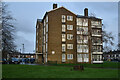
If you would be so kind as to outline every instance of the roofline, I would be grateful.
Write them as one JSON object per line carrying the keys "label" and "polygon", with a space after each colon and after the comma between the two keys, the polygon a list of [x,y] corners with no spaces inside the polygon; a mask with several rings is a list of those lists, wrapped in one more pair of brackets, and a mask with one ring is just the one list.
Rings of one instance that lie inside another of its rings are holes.
{"label": "roofline", "polygon": [[85,18],[93,19],[104,20],[96,17],[89,16],[85,16],[79,15],[79,17],[78,16],[78,15],[75,16],[78,18]]}
{"label": "roofline", "polygon": [[63,7],[56,8],[49,11],[45,13],[44,18],[43,16],[42,23],[47,14],[58,9],[63,8],[70,12],[71,13],[75,15],[77,14],[74,13],[62,6]]}
{"label": "roofline", "polygon": [[62,8],[66,9],[66,10],[75,15],[76,15],[76,14],[66,8],[62,6],[63,7],[56,8],[52,10],[48,11],[48,13],[56,10]]}

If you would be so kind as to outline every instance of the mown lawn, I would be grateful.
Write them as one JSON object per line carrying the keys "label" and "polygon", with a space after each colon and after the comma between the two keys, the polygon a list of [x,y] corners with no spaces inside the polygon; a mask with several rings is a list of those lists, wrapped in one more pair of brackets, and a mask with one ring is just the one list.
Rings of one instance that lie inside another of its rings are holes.
{"label": "mown lawn", "polygon": [[82,65],[85,67],[92,68],[96,67],[99,68],[120,68],[119,64],[120,66],[120,62],[109,62],[107,61],[102,64],[91,64],[87,63],[77,64],[52,64],[50,65],[59,66],[69,66]]}
{"label": "mown lawn", "polygon": [[3,78],[118,78],[118,70],[114,69],[105,69],[89,68],[84,68],[86,69],[82,72],[80,71],[75,71],[74,72],[73,67],[56,66],[49,66],[33,65],[13,65],[15,64],[11,65],[13,64],[7,65],[9,64],[5,64],[1,67],[3,68],[2,71],[3,72],[2,75]]}

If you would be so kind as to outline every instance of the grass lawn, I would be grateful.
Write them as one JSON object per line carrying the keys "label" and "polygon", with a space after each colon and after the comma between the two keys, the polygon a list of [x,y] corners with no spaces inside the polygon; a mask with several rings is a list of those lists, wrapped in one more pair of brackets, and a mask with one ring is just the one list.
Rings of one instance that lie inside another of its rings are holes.
{"label": "grass lawn", "polygon": [[110,62],[106,61],[102,64],[91,64],[87,63],[77,64],[53,64],[51,65],[60,66],[69,66],[80,65],[84,65],[82,66],[91,68],[92,66],[92,68],[96,67],[99,68],[97,67],[104,68],[118,68],[119,67],[120,69],[119,64],[120,66],[120,62]]}
{"label": "grass lawn", "polygon": [[9,64],[5,64],[1,67],[3,68],[2,71],[3,72],[2,75],[3,78],[117,78],[118,76],[118,70],[112,69],[103,69],[89,68],[85,68],[85,70],[83,72],[79,71],[70,70],[74,68],[70,67],[58,66],[48,66],[32,65],[16,65],[12,64],[14,65],[11,64],[7,65]]}

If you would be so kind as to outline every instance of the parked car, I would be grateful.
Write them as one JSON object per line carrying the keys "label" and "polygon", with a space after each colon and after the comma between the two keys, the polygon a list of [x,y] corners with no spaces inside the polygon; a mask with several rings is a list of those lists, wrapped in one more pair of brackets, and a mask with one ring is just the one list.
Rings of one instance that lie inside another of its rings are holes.
{"label": "parked car", "polygon": [[30,63],[34,63],[35,62],[35,58],[30,58]]}
{"label": "parked car", "polygon": [[9,64],[19,64],[20,63],[20,59],[18,58],[12,58],[9,60]]}
{"label": "parked car", "polygon": [[30,61],[29,57],[28,59],[27,57],[25,60],[25,63],[29,63]]}
{"label": "parked car", "polygon": [[7,64],[7,61],[4,57],[2,60],[2,64]]}

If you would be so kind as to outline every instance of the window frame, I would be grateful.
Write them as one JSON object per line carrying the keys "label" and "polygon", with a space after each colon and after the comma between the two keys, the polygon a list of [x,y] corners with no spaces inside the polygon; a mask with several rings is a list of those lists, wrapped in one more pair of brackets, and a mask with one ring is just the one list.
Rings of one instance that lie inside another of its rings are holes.
{"label": "window frame", "polygon": [[63,15],[61,17],[62,21],[61,19],[62,22],[66,22],[66,17],[67,16]]}
{"label": "window frame", "polygon": [[69,15],[67,15],[67,21],[73,21],[73,16]]}
{"label": "window frame", "polygon": [[67,25],[67,30],[73,30],[73,25]]}
{"label": "window frame", "polygon": [[73,58],[73,54],[67,54],[67,58],[68,60],[72,60]]}
{"label": "window frame", "polygon": [[[66,50],[66,44],[62,44],[62,52],[65,52]],[[63,48],[64,48],[64,49],[63,50]]]}
{"label": "window frame", "polygon": [[73,44],[67,44],[67,49],[73,49]]}

